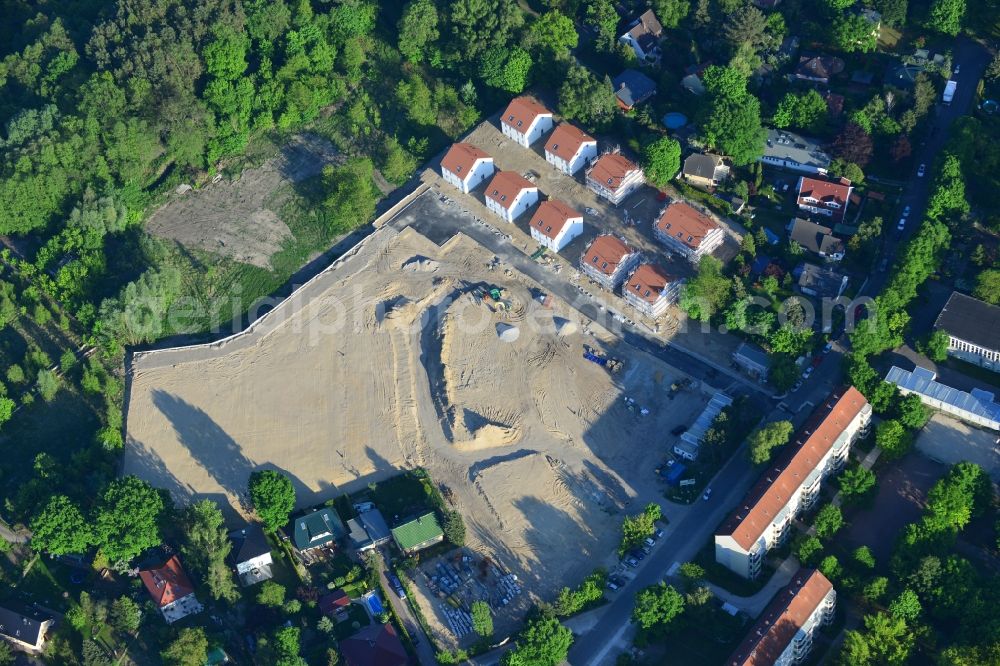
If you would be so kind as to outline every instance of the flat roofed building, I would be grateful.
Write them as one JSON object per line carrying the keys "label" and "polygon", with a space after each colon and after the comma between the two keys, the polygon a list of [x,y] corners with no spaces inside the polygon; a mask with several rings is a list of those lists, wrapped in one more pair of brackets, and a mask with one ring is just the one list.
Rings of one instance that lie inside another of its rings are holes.
{"label": "flat roofed building", "polygon": [[487,187],[485,201],[487,208],[507,222],[512,222],[538,201],[539,195],[538,187],[533,183],[514,171],[501,171],[494,176]]}
{"label": "flat roofed building", "polygon": [[849,180],[830,181],[807,177],[800,177],[798,184],[797,204],[800,210],[827,217],[836,225],[844,220],[853,188]]}
{"label": "flat roofed building", "polygon": [[763,163],[772,166],[805,173],[816,174],[826,174],[832,160],[830,156],[822,150],[820,142],[783,130],[776,130],[772,129],[767,132],[764,154],[758,159]]}
{"label": "flat roofed building", "polygon": [[551,134],[545,145],[545,157],[548,162],[567,175],[574,174],[597,157],[597,141],[584,131],[569,123],[563,121]]}
{"label": "flat roofed building", "polygon": [[680,436],[680,440],[674,447],[674,453],[688,460],[696,460],[700,452],[700,446],[707,432],[719,414],[727,407],[732,404],[732,398],[724,393],[716,392],[691,426]]}
{"label": "flat roofed building", "polygon": [[580,267],[583,272],[607,290],[612,291],[618,287],[638,264],[641,256],[623,240],[608,233],[597,237],[591,242],[581,257]]}
{"label": "flat roofed building", "polygon": [[587,173],[587,187],[616,206],[645,183],[644,174],[641,168],[628,159],[617,153],[606,153],[599,157],[589,169]]}
{"label": "flat roofed building", "polygon": [[520,96],[512,100],[501,116],[501,129],[504,135],[525,147],[529,147],[551,129],[553,125],[553,113],[534,98],[529,96]]}
{"label": "flat roofed building", "polygon": [[394,540],[401,551],[406,554],[411,554],[440,542],[444,539],[443,531],[434,512],[429,512],[391,529]]}
{"label": "flat roofed building", "polygon": [[722,228],[707,214],[682,201],[675,200],[662,209],[653,226],[654,237],[672,251],[677,253],[689,260],[693,264],[697,264],[702,256],[709,255],[724,242],[725,233]]}
{"label": "flat roofed building", "polygon": [[32,654],[39,654],[44,650],[47,631],[53,622],[52,617],[36,609],[16,608],[5,605],[0,607],[0,636],[18,650]]}
{"label": "flat roofed building", "polygon": [[445,155],[441,163],[441,171],[443,179],[464,193],[468,193],[493,174],[495,169],[493,158],[476,146],[466,143],[454,143]]}
{"label": "flat roofed building", "polygon": [[936,320],[935,329],[945,331],[949,336],[948,355],[979,366],[995,372],[1000,372],[1000,307],[985,302],[954,291]]}
{"label": "flat roofed building", "polygon": [[836,605],[836,593],[830,581],[820,572],[812,569],[800,569],[789,584],[778,592],[759,617],[747,636],[726,662],[726,666],[791,666],[804,662],[812,649],[814,635],[817,630],[833,621]]}
{"label": "flat roofed building", "polygon": [[682,282],[657,265],[645,263],[639,266],[631,274],[626,281],[622,291],[624,300],[644,315],[651,318],[661,317],[666,311],[668,306],[676,301]]}
{"label": "flat roofed building", "polygon": [[841,468],[854,441],[867,434],[872,411],[866,399],[856,388],[849,387],[832,394],[810,416],[775,462],[768,468],[738,507],[723,524],[715,536],[715,560],[744,578],[754,578],[760,573],[765,554],[784,540],[791,522],[799,513],[812,507],[818,497],[822,479]]}
{"label": "flat roofed building", "polygon": [[532,238],[541,245],[555,252],[559,252],[583,232],[583,216],[571,208],[566,204],[558,200],[551,199],[541,203],[529,223],[529,227]]}
{"label": "flat roofed building", "polygon": [[994,393],[977,388],[967,392],[947,386],[936,381],[936,372],[918,366],[911,372],[893,365],[884,380],[897,386],[902,394],[917,394],[923,404],[951,415],[961,420],[989,429],[1000,431],[1000,406]]}
{"label": "flat roofed building", "polygon": [[182,567],[179,558],[174,554],[159,566],[140,571],[139,575],[149,594],[167,622],[172,623],[182,618],[202,611],[203,607],[196,598],[193,586]]}

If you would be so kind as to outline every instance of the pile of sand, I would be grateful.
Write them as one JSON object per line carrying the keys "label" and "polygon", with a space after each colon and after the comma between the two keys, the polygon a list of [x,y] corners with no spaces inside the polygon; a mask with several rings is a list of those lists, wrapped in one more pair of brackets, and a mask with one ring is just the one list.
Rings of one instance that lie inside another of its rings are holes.
{"label": "pile of sand", "polygon": [[553,321],[556,334],[560,337],[566,337],[574,334],[577,330],[577,325],[573,322],[560,316],[554,316]]}
{"label": "pile of sand", "polygon": [[402,270],[410,272],[435,272],[439,267],[439,262],[417,255],[408,260],[402,266]]}
{"label": "pile of sand", "polygon": [[507,343],[513,343],[520,337],[520,329],[515,326],[501,322],[496,325],[497,334],[500,340]]}

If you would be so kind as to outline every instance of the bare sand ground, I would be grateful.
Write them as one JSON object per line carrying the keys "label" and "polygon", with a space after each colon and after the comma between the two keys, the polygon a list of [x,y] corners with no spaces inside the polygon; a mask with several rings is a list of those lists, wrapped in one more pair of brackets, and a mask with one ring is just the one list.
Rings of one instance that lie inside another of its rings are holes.
{"label": "bare sand ground", "polygon": [[[453,503],[467,521],[469,543],[518,575],[533,598],[550,598],[560,586],[574,583],[613,553],[623,513],[661,496],[654,471],[667,449],[666,433],[702,408],[707,398],[695,390],[668,402],[665,391],[681,375],[668,365],[629,346],[558,301],[545,308],[536,300],[537,286],[519,273],[492,267],[492,254],[461,234],[439,247],[411,229],[382,228],[245,332],[212,345],[139,353],[132,360],[124,470],[170,490],[180,502],[208,496],[229,504],[231,518],[242,511],[240,498],[252,470],[278,468],[291,476],[303,507],[420,465],[453,491]],[[495,312],[473,293],[479,283],[499,284],[511,306],[508,313]],[[625,361],[625,369],[615,375],[581,357],[585,344]],[[497,330],[516,326],[516,340],[504,342]]]}
{"label": "bare sand ground", "polygon": [[337,153],[328,141],[313,135],[298,135],[282,147],[280,153],[259,167],[247,169],[234,181],[224,180],[185,194],[176,194],[150,217],[146,228],[151,234],[178,242],[188,248],[205,250],[242,262],[267,268],[271,257],[292,234],[279,215],[280,208],[292,193],[293,184],[320,173],[324,166],[337,160]]}

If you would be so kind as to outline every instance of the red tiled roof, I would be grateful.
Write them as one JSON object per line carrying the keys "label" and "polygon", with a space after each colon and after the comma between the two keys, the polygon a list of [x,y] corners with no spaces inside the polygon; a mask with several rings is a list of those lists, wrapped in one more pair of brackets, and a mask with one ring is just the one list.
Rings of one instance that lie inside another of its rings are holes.
{"label": "red tiled roof", "polygon": [[376,622],[362,629],[357,633],[350,637],[340,641],[339,648],[342,657],[347,666],[406,666],[409,662],[409,658],[392,625]]}
{"label": "red tiled roof", "polygon": [[529,223],[529,227],[537,230],[543,235],[551,239],[555,239],[569,220],[583,216],[571,208],[566,204],[558,200],[550,199],[540,204],[536,212]]}
{"label": "red tiled roof", "polygon": [[838,394],[834,392],[810,417],[793,438],[786,451],[749,492],[744,501],[724,523],[717,534],[723,536],[731,536],[744,551],[749,551],[813,470],[833,446],[834,442],[868,403],[862,394],[852,386]]}
{"label": "red tiled roof", "polygon": [[618,189],[629,173],[638,169],[636,165],[618,153],[607,153],[598,158],[588,176],[602,186],[613,191]]}
{"label": "red tiled roof", "polygon": [[788,586],[779,591],[755,624],[746,638],[727,661],[725,666],[772,666],[791,643],[797,633],[805,624],[833,587],[830,581],[821,573],[815,570],[800,569]]}
{"label": "red tiled roof", "polygon": [[697,249],[709,232],[720,227],[710,217],[683,201],[676,201],[667,206],[656,223],[656,228],[665,235],[669,236],[693,249]]}
{"label": "red tiled roof", "polygon": [[846,183],[827,181],[804,177],[803,176],[798,194],[799,202],[803,203],[803,199],[808,196],[824,204],[837,203],[842,209],[847,204],[849,195],[851,190],[850,181]]}
{"label": "red tiled roof", "polygon": [[504,209],[509,209],[514,203],[519,193],[525,189],[537,189],[536,185],[514,171],[501,171],[494,176],[486,189],[486,196],[495,201]]}
{"label": "red tiled roof", "polygon": [[538,117],[544,115],[551,115],[551,112],[535,99],[529,96],[520,96],[512,100],[501,116],[501,122],[521,133],[526,133]]}
{"label": "red tiled roof", "polygon": [[585,143],[592,142],[596,143],[595,139],[572,124],[563,122],[553,131],[546,144],[545,151],[554,155],[567,162],[571,160]]}
{"label": "red tiled roof", "polygon": [[584,263],[607,275],[613,275],[618,266],[632,251],[624,241],[612,235],[601,235],[594,239],[584,254]]}
{"label": "red tiled roof", "polygon": [[632,273],[623,289],[649,303],[655,303],[667,286],[676,279],[657,266],[652,264],[642,264]]}
{"label": "red tiled roof", "polygon": [[338,589],[319,598],[318,605],[322,613],[327,614],[332,614],[339,609],[344,608],[350,605],[350,598],[343,589]]}
{"label": "red tiled roof", "polygon": [[460,179],[464,180],[473,167],[476,161],[480,159],[489,159],[490,157],[487,153],[472,144],[464,143],[454,143],[446,154],[441,163],[443,168],[457,175]]}
{"label": "red tiled roof", "polygon": [[139,572],[140,577],[154,601],[161,609],[177,600],[194,593],[194,588],[182,567],[178,557],[174,555],[159,567]]}

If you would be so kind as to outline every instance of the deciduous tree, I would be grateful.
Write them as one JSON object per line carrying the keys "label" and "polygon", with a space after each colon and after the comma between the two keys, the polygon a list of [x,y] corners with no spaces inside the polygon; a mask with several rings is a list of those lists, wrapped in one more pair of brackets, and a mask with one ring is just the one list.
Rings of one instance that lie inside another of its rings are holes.
{"label": "deciduous tree", "polygon": [[248,490],[253,507],[266,529],[272,532],[287,523],[290,514],[295,505],[295,492],[290,480],[285,475],[273,470],[261,470],[251,474],[248,485]]}
{"label": "deciduous tree", "polygon": [[185,563],[196,573],[203,577],[213,598],[233,601],[239,596],[231,569],[226,562],[226,558],[231,550],[232,546],[224,526],[223,516],[216,504],[210,500],[202,500],[189,506],[184,510],[181,521],[184,537],[181,548]]}
{"label": "deciduous tree", "polygon": [[488,638],[492,636],[494,632],[494,626],[491,611],[487,603],[483,601],[475,601],[471,606],[472,627],[476,634],[484,638]]}
{"label": "deciduous tree", "polygon": [[411,62],[421,62],[426,56],[428,49],[439,37],[439,17],[435,3],[431,0],[411,0],[404,9],[398,25],[398,48],[405,58]]}
{"label": "deciduous tree", "polygon": [[648,179],[654,186],[662,188],[677,174],[680,169],[681,148],[677,141],[669,137],[663,137],[646,145],[643,151],[643,161],[644,171]]}
{"label": "deciduous tree", "polygon": [[793,426],[791,422],[786,420],[782,420],[768,423],[754,432],[748,439],[749,454],[752,463],[756,465],[762,465],[771,459],[774,449],[786,445],[793,431]]}
{"label": "deciduous tree", "polygon": [[161,492],[134,476],[125,476],[110,483],[100,498],[94,527],[96,542],[111,562],[127,562],[147,549],[160,544],[160,523],[165,507]]}
{"label": "deciduous tree", "polygon": [[595,127],[603,127],[613,118],[617,108],[616,100],[610,81],[606,78],[602,81],[597,79],[591,71],[585,67],[575,64],[570,66],[564,82],[559,91],[559,111],[565,117]]}
{"label": "deciduous tree", "polygon": [[42,511],[31,521],[32,545],[34,549],[54,555],[77,554],[84,554],[94,539],[90,525],[76,505],[64,495],[55,495],[49,499]]}
{"label": "deciduous tree", "polygon": [[668,623],[684,610],[684,598],[677,590],[663,582],[646,588],[639,592],[636,598],[636,604],[631,618],[644,629],[648,629],[654,626]]}
{"label": "deciduous tree", "polygon": [[204,631],[201,627],[181,629],[178,637],[160,654],[165,666],[197,666],[207,663],[208,641]]}

